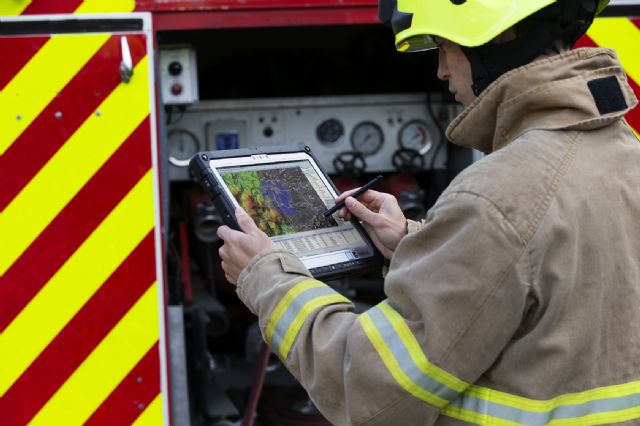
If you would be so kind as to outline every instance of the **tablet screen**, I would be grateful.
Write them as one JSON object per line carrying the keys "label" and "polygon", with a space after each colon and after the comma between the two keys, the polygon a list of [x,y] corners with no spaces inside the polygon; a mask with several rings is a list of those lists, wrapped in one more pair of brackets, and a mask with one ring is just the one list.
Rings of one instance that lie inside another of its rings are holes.
{"label": "tablet screen", "polygon": [[335,204],[336,193],[310,157],[302,153],[210,160],[213,171],[224,183],[225,190],[236,205],[240,205],[254,220],[259,228],[267,234],[276,244],[297,254],[309,269],[350,261],[372,256],[373,250],[361,233],[353,224],[340,218],[335,214],[327,219],[323,215],[324,211]]}

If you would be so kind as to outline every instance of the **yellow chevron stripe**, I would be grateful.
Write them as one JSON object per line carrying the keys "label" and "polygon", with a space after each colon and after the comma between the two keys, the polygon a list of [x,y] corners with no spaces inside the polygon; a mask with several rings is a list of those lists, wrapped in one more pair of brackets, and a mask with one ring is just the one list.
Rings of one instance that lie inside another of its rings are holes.
{"label": "yellow chevron stripe", "polygon": [[323,306],[340,303],[350,303],[350,301],[343,296],[337,293],[315,298],[304,304],[300,309],[285,335],[279,349],[279,353],[282,359],[286,359],[291,348],[306,318],[315,310]]}
{"label": "yellow chevron stripe", "polygon": [[0,16],[18,16],[31,4],[32,0],[2,0],[0,3]]}
{"label": "yellow chevron stripe", "polygon": [[0,233],[6,243],[0,246],[0,276],[4,273],[23,252],[126,139],[149,113],[147,57],[135,67],[134,76],[129,84],[120,84],[99,107],[100,115],[91,115],[76,132],[24,188],[0,216]]}
{"label": "yellow chevron stripe", "polygon": [[162,400],[160,393],[147,407],[136,420],[131,426],[157,426],[162,424],[163,420],[162,405]]}
{"label": "yellow chevron stripe", "polygon": [[627,74],[640,85],[640,62],[638,59],[638,46],[640,46],[640,29],[633,24],[628,18],[606,18],[596,19],[586,34],[599,46],[615,49],[618,56]]}
{"label": "yellow chevron stripe", "polygon": [[135,0],[84,0],[82,4],[73,12],[77,14],[89,13],[112,12],[130,12],[134,10],[135,6]]}
{"label": "yellow chevron stripe", "polygon": [[0,398],[15,381],[46,347],[125,259],[154,226],[153,172],[149,171],[124,198],[22,311],[18,315],[0,336]]}
{"label": "yellow chevron stripe", "polygon": [[159,339],[157,283],[154,283],[109,333],[35,416],[29,425],[53,425],[57,424],[78,425],[83,424]]}
{"label": "yellow chevron stripe", "polygon": [[52,36],[0,93],[0,155],[5,151],[79,71],[109,38],[109,34],[93,34],[91,35],[58,35]]}

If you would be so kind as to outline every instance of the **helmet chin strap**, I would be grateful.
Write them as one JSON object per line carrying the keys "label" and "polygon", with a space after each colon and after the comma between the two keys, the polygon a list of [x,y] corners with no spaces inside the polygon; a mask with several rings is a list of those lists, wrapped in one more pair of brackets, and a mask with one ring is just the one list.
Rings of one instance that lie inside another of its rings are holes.
{"label": "helmet chin strap", "polygon": [[470,63],[473,82],[472,86],[473,92],[477,96],[499,77],[509,71],[532,61],[552,45],[558,34],[554,29],[553,23],[543,23],[527,34],[507,42],[499,44],[489,43],[476,47],[469,47],[461,46],[462,50]]}
{"label": "helmet chin strap", "polygon": [[503,43],[494,43],[490,42],[478,47],[470,47],[460,46],[470,63],[473,82],[472,86],[473,92],[477,96],[504,73],[533,61],[537,57],[553,46],[555,40],[563,40],[571,46],[583,35],[593,19],[598,2],[594,0],[566,0],[556,2],[546,7],[530,17],[520,29],[523,33],[513,40]]}

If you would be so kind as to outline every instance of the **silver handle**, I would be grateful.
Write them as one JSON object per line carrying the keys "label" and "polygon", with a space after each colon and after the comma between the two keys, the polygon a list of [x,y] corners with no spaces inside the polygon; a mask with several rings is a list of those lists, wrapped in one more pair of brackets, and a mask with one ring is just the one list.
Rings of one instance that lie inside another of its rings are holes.
{"label": "silver handle", "polygon": [[129,83],[133,75],[133,64],[130,50],[126,36],[121,36],[121,47],[122,61],[120,65],[120,76],[123,83]]}

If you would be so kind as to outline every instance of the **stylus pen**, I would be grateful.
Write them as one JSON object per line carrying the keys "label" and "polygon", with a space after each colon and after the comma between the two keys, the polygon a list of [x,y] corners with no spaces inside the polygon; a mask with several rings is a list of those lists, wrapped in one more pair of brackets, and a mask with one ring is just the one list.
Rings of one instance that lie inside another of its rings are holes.
{"label": "stylus pen", "polygon": [[[349,196],[356,198],[360,196],[365,192],[370,189],[381,180],[382,180],[383,176],[378,174],[375,178],[368,182],[352,194]],[[338,203],[324,212],[323,215],[325,217],[329,217],[340,209],[345,206],[345,200],[343,200]]]}

